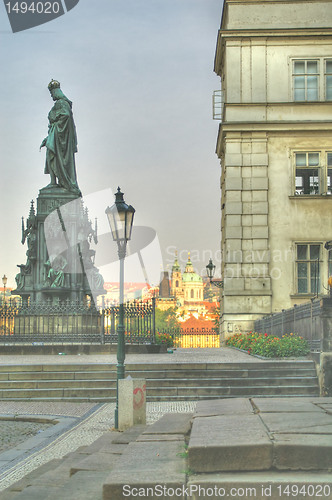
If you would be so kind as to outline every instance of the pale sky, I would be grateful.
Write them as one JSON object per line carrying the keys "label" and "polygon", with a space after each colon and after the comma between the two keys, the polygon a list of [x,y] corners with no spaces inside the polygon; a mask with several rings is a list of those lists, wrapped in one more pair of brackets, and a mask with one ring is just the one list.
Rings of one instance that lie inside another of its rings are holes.
{"label": "pale sky", "polygon": [[[218,267],[220,240],[220,167],[215,151],[218,123],[212,119],[212,93],[220,87],[220,80],[212,71],[223,0],[80,0],[79,4],[64,16],[41,26],[15,34],[11,31],[4,4],[0,4],[0,55],[1,73],[0,82],[1,222],[0,275],[8,275],[8,286],[15,287],[16,264],[25,263],[26,246],[21,246],[21,216],[28,217],[31,199],[36,200],[39,190],[50,182],[49,176],[44,174],[45,148],[39,153],[39,145],[47,133],[47,115],[53,104],[47,86],[52,78],[59,80],[64,93],[72,101],[79,148],[76,158],[78,184],[84,197],[108,188],[114,193],[119,185],[125,194],[125,201],[136,208],[135,224],[153,228],[158,234],[165,268],[172,261],[176,247],[184,268],[187,251],[191,251],[195,269],[202,274],[210,253]],[[114,204],[114,197],[110,197],[108,204]]]}

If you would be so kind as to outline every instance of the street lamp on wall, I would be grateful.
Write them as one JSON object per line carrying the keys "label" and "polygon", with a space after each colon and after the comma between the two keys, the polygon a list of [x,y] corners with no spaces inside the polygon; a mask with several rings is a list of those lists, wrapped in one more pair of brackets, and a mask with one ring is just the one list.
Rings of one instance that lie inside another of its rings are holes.
{"label": "street lamp on wall", "polygon": [[7,282],[7,278],[5,274],[4,275],[2,278],[2,281],[4,288],[3,301],[4,306],[5,304],[6,288]]}
{"label": "street lamp on wall", "polygon": [[214,275],[216,266],[213,263],[212,259],[210,257],[208,265],[206,267],[207,271],[207,275],[209,279],[211,284],[220,288],[223,288],[223,280],[217,280],[215,279],[213,280]]}
{"label": "street lamp on wall", "polygon": [[118,338],[117,351],[117,386],[116,397],[115,420],[115,428],[118,429],[118,380],[124,378],[125,374],[125,344],[124,311],[124,261],[126,254],[126,249],[127,243],[130,239],[133,225],[135,210],[132,206],[125,203],[120,187],[115,195],[115,204],[107,208],[105,212],[108,218],[113,240],[117,242],[118,248],[118,254],[120,262],[120,278],[119,283],[120,287],[119,298],[119,317],[117,331]]}

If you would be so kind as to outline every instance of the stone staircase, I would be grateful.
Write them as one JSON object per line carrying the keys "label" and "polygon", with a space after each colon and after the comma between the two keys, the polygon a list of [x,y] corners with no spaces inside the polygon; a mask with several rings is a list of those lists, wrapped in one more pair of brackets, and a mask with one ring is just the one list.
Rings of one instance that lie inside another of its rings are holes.
{"label": "stone staircase", "polygon": [[[133,378],[144,378],[147,382],[147,401],[183,401],[224,398],[230,397],[279,396],[317,396],[319,392],[318,381],[313,360],[294,360],[241,363],[169,363],[126,364],[126,376],[130,375]],[[0,366],[0,400],[72,401],[77,402],[91,401],[96,402],[114,402],[116,395],[116,366],[104,363],[96,364],[5,365]]]}

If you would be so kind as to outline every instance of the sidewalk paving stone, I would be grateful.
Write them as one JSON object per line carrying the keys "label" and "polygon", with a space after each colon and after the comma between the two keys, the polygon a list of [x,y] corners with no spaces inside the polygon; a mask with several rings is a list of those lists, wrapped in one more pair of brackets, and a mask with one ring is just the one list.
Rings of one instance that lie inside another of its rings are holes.
{"label": "sidewalk paving stone", "polygon": [[189,468],[196,472],[204,472],[246,470],[263,470],[270,469],[272,465],[272,443],[258,415],[234,415],[195,418],[190,437],[188,449],[188,458]]}
{"label": "sidewalk paving stone", "polygon": [[[294,398],[290,400],[290,398],[284,399],[286,398],[258,398],[254,397],[252,400],[254,404],[258,409],[262,413],[278,413],[293,412],[291,413],[300,412],[320,412],[321,408],[317,405],[322,402],[323,404],[323,398],[310,398],[308,401],[308,398]],[[316,399],[317,403],[313,403]]]}
{"label": "sidewalk paving stone", "polygon": [[147,427],[143,434],[179,434],[186,435],[190,432],[191,426],[191,422],[193,415],[192,413],[167,413],[161,417],[158,421]]}
{"label": "sidewalk paving stone", "polygon": [[239,414],[247,414],[254,413],[253,407],[248,399],[240,398],[234,398],[230,399],[226,399],[205,401],[198,401],[196,406],[196,410],[194,414],[194,418],[208,416],[228,415]]}
{"label": "sidewalk paving stone", "polygon": [[282,435],[278,434],[274,436],[274,465],[277,469],[298,470],[327,470],[332,468],[332,434],[328,435],[292,434]]}
{"label": "sidewalk paving stone", "polygon": [[[186,466],[185,459],[181,454],[184,450],[184,441],[170,442],[164,441],[162,442],[133,442],[128,445],[121,458],[105,481],[103,487],[103,500],[124,500],[123,489],[127,484],[132,488],[154,488],[159,485],[167,485],[168,488],[182,488],[186,480],[186,476],[185,472]],[[163,495],[158,498],[164,499]]]}
{"label": "sidewalk paving stone", "polygon": [[299,433],[297,432],[308,433],[315,432],[315,429],[324,427],[326,429],[326,433],[329,433],[329,428],[331,428],[332,422],[332,416],[325,413],[321,410],[320,412],[310,413],[299,412],[297,413],[288,412],[287,414],[283,413],[265,413],[260,415],[264,423],[270,432],[277,433]]}

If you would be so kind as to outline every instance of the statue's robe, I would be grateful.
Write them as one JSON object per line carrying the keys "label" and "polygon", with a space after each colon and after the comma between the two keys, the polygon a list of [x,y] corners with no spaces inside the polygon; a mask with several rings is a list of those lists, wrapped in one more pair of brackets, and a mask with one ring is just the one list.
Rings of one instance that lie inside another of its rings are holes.
{"label": "statue's robe", "polygon": [[81,194],[77,184],[75,162],[75,154],[77,151],[77,141],[76,130],[73,118],[72,109],[72,103],[67,98],[63,97],[55,101],[55,103],[48,116],[49,120],[49,131],[46,143],[47,152],[46,157],[45,174],[53,174],[57,177],[59,186],[80,196]]}

